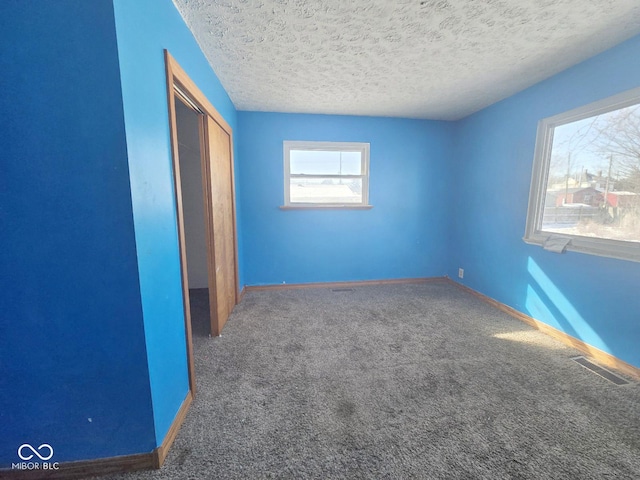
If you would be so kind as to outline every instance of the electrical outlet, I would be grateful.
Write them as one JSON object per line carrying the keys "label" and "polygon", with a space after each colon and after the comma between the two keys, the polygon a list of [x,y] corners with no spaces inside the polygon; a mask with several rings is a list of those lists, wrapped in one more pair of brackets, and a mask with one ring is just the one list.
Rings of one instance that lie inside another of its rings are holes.
{"label": "electrical outlet", "polygon": [[464,279],[464,270],[463,268],[459,268],[458,271],[458,277],[462,279],[463,277]]}

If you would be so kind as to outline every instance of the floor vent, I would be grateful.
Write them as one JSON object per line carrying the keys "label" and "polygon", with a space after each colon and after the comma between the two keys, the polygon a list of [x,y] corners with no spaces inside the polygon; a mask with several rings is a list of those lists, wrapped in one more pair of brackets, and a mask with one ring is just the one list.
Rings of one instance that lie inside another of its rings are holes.
{"label": "floor vent", "polygon": [[333,292],[352,292],[355,290],[352,288],[334,288],[330,290]]}
{"label": "floor vent", "polygon": [[604,378],[617,385],[622,385],[629,384],[629,382],[623,378],[609,371],[604,368],[597,365],[587,359],[583,356],[578,356],[576,357],[572,357],[572,359],[584,367]]}

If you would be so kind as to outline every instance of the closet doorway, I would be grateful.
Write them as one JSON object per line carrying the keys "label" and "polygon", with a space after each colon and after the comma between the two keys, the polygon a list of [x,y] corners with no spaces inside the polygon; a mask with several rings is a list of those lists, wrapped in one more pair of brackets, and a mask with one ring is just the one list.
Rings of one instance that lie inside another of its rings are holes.
{"label": "closet doorway", "polygon": [[[234,177],[233,170],[233,138],[231,128],[168,52],[165,50],[167,84],[178,230],[190,388],[195,394],[195,382],[192,340],[193,328],[200,334],[219,336],[239,297]],[[192,325],[192,313],[199,319]]]}

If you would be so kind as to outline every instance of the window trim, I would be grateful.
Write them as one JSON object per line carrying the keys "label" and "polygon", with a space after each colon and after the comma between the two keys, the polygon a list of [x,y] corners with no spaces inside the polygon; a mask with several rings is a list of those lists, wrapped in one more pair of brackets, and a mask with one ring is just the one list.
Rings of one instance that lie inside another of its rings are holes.
{"label": "window trim", "polygon": [[[294,141],[284,140],[283,145],[284,169],[284,204],[280,209],[370,209],[369,198],[370,152],[370,144],[362,142],[339,142],[317,141]],[[291,202],[290,191],[290,181],[291,177],[324,178],[362,178],[362,201],[357,203],[315,203]],[[361,171],[360,175],[290,174],[290,150],[361,152],[362,156]]]}
{"label": "window trim", "polygon": [[640,242],[632,242],[609,239],[587,237],[569,234],[562,234],[541,231],[544,202],[549,171],[554,129],[559,126],[574,122],[597,115],[628,107],[640,103],[640,87],[603,99],[541,120],[538,124],[533,164],[525,231],[524,242],[534,245],[543,245],[548,238],[553,235],[571,239],[566,250],[600,256],[640,262]]}

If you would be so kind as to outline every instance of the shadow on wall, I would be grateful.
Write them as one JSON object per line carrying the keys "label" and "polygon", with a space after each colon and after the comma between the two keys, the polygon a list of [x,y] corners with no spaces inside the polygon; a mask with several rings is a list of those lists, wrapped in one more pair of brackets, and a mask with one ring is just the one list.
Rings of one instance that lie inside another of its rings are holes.
{"label": "shadow on wall", "polygon": [[604,341],[542,269],[533,258],[529,257],[527,263],[527,268],[530,280],[527,289],[525,305],[526,311],[530,316],[547,324],[591,345],[599,345],[601,350],[610,352]]}

